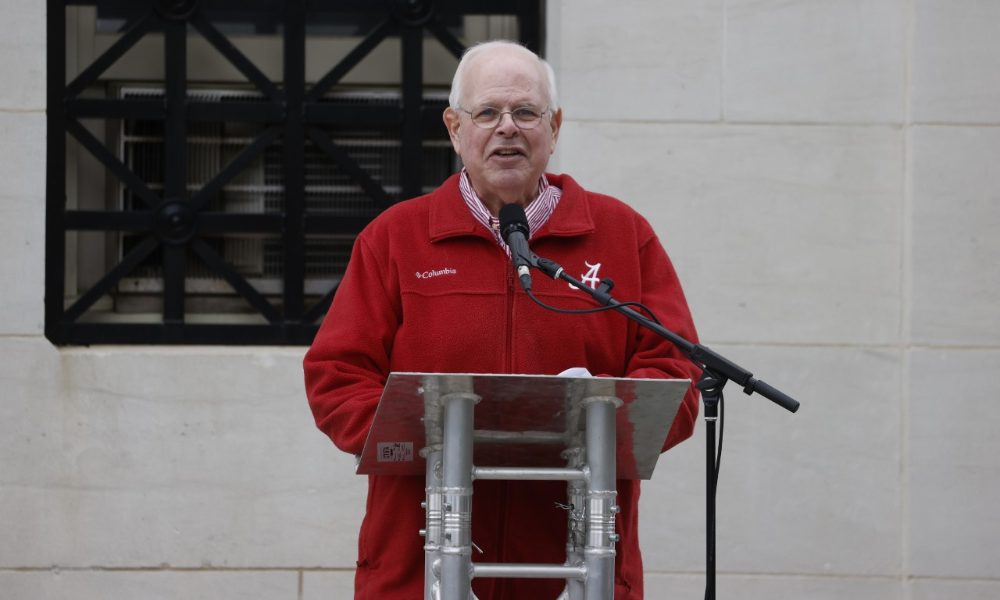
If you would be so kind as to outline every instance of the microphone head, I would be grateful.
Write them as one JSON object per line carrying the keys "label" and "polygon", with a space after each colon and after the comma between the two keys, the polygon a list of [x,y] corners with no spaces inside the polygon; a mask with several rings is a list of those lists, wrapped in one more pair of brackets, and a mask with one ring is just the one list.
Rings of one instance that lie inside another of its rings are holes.
{"label": "microphone head", "polygon": [[529,236],[529,228],[526,216],[523,207],[517,204],[506,204],[499,210],[500,233],[505,242],[509,243],[509,235],[515,231],[520,231],[527,240]]}

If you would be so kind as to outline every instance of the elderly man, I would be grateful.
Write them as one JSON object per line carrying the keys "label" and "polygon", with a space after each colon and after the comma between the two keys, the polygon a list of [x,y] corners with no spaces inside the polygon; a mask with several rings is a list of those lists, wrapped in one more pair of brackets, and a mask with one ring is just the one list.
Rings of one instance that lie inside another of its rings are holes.
{"label": "elderly man", "polygon": [[[347,271],[330,310],[304,362],[307,393],[319,428],[343,451],[360,455],[389,372],[430,372],[556,374],[573,367],[585,367],[595,374],[623,377],[697,379],[697,371],[670,344],[616,314],[560,315],[540,308],[518,287],[505,243],[498,232],[498,213],[505,204],[521,204],[527,213],[533,252],[554,260],[592,286],[605,275],[615,278],[617,298],[643,301],[670,328],[694,342],[696,335],[678,278],[648,222],[619,200],[585,190],[569,176],[544,173],[558,138],[562,119],[551,67],[532,52],[511,42],[490,42],[470,48],[457,68],[444,121],[464,168],[431,194],[397,204],[375,219],[357,238]],[[417,531],[424,527],[424,477],[370,476],[366,514],[360,530],[355,598],[376,600],[419,599],[423,593],[423,547]],[[566,483],[478,481],[474,485],[472,541],[482,550],[474,554],[474,561],[514,563],[561,563],[566,553]],[[638,481],[618,481],[618,547],[614,596],[619,600],[638,600],[644,595],[637,526]],[[472,587],[480,600],[556,598],[565,584],[557,580],[476,579]],[[576,309],[593,307],[590,300],[564,283],[536,276],[534,294],[549,304]],[[663,450],[690,436],[698,409],[694,391],[686,395]]]}

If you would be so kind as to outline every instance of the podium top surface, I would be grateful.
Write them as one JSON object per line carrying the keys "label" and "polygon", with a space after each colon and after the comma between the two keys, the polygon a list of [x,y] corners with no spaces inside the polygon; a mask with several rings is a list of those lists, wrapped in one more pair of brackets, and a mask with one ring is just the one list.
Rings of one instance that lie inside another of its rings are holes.
{"label": "podium top surface", "polygon": [[685,380],[573,377],[530,375],[391,373],[388,379],[358,466],[358,474],[399,475],[421,475],[425,473],[424,449],[441,443],[443,398],[451,393],[472,393],[480,398],[474,409],[473,464],[479,467],[566,467],[566,449],[583,446],[585,421],[584,400],[592,396],[616,397],[623,402],[616,412],[617,456],[617,476],[621,479],[647,479],[651,477],[667,434],[690,382]]}

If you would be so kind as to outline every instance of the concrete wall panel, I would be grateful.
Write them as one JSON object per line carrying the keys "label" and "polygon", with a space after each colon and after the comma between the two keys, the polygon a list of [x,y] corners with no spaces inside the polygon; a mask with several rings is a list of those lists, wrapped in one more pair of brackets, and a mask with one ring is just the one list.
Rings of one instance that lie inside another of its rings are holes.
{"label": "concrete wall panel", "polygon": [[0,587],[3,597],[13,600],[101,600],[129,598],[147,600],[244,600],[248,598],[258,598],[272,600],[298,600],[298,574],[293,572],[256,571],[201,572],[153,571],[77,571],[54,570],[48,571],[9,572],[0,571]]}
{"label": "concrete wall panel", "polygon": [[354,570],[344,571],[311,571],[303,574],[303,586],[301,600],[316,600],[347,599],[353,597],[354,589]]}
{"label": "concrete wall panel", "polygon": [[726,119],[737,121],[853,123],[900,123],[904,119],[906,4],[903,0],[880,0],[864,2],[843,2],[836,0],[812,0],[792,2],[781,0],[728,0],[726,7],[726,48],[724,86]]}
{"label": "concrete wall panel", "polygon": [[910,597],[914,600],[952,600],[959,597],[965,600],[994,600],[1000,597],[1000,581],[988,581],[950,580],[915,579],[909,583]]}
{"label": "concrete wall panel", "polygon": [[912,91],[911,102],[913,119],[919,122],[948,123],[1000,123],[1000,79],[994,75],[1000,71],[1000,38],[996,35],[1000,14],[1000,5],[992,0],[914,0],[913,5],[914,36],[912,66]]}
{"label": "concrete wall panel", "polygon": [[[898,539],[901,531],[899,467],[900,381],[898,353],[889,351],[802,347],[759,347],[711,345],[714,349],[803,402],[800,412],[792,414],[760,396],[747,397],[737,385],[727,385],[724,442],[718,493],[718,560],[724,570],[742,573],[782,573],[898,576],[901,560]],[[693,438],[663,455],[652,480],[644,485],[640,515],[645,567],[653,571],[697,571],[704,568],[705,439],[702,419]]]}
{"label": "concrete wall panel", "polygon": [[37,469],[31,455],[14,464],[3,503],[18,544],[2,547],[0,565],[19,567],[44,565],[142,567],[164,563],[174,566],[353,566],[358,524],[364,507],[365,479],[353,475],[353,458],[338,452],[314,426],[303,395],[301,380],[301,349],[108,349],[62,351],[51,375],[63,388],[20,404],[20,420],[4,422],[32,444],[30,452],[45,459],[45,468]]}
{"label": "concrete wall panel", "polygon": [[912,338],[916,343],[958,345],[973,344],[1000,345],[1000,238],[995,234],[1000,228],[1000,171],[996,167],[996,157],[1000,155],[1000,128],[919,127],[913,134],[912,299],[913,307],[909,324]]}
{"label": "concrete wall panel", "polygon": [[[765,576],[720,574],[717,578],[716,592],[718,597],[738,598],[742,600],[770,600],[776,598],[797,598],[807,600],[842,600],[847,597],[856,600],[901,600],[902,596],[898,582],[890,579],[878,578],[838,578],[806,577],[779,575]],[[647,597],[651,599],[670,598],[703,598],[705,583],[704,575],[680,575],[655,573],[647,575],[645,582]]]}
{"label": "concrete wall panel", "polygon": [[720,88],[723,2],[719,0],[684,0],[666,3],[655,0],[643,0],[613,5],[595,0],[563,1],[549,8],[549,19],[557,22],[561,38],[558,46],[549,45],[549,58],[556,66],[561,98],[567,117],[592,120],[645,120],[716,121],[721,117]]}
{"label": "concrete wall panel", "polygon": [[0,332],[25,335],[40,334],[44,327],[45,219],[45,114],[38,112],[15,112],[0,109],[0,179],[3,183],[0,187],[0,270],[5,282],[2,294],[4,311],[0,311]]}
{"label": "concrete wall panel", "polygon": [[1000,438],[997,434],[996,404],[992,392],[1000,386],[1000,349],[972,350],[920,349],[910,353],[909,384],[911,400],[909,443],[909,529],[908,552],[913,573],[918,576],[989,578],[997,576],[996,556],[1000,556],[1000,522],[995,516],[1000,490]]}
{"label": "concrete wall panel", "polygon": [[[46,103],[46,4],[42,2],[22,2],[4,1],[3,5],[5,21],[9,24],[0,40],[0,81],[5,82],[0,88],[0,110],[44,110]],[[10,155],[4,152],[3,156],[5,161]],[[44,137],[44,127],[39,135]]]}
{"label": "concrete wall panel", "polygon": [[[591,189],[619,196],[646,215],[657,230],[680,275],[702,337],[735,342],[828,343],[888,343],[899,339],[900,254],[903,148],[899,131],[890,127],[695,126],[660,124],[585,124],[570,121],[563,128],[561,167]],[[611,167],[606,164],[608,156],[623,157]]]}

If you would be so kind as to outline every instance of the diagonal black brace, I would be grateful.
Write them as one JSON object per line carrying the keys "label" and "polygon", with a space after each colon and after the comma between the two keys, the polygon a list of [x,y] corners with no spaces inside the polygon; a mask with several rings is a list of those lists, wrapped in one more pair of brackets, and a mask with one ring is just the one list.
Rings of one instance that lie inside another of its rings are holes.
{"label": "diagonal black brace", "polygon": [[245,299],[261,314],[271,323],[278,322],[281,318],[280,314],[269,301],[254,288],[239,274],[213,249],[207,243],[200,239],[196,239],[191,242],[191,248],[205,263],[211,269],[225,279],[230,286]]}
{"label": "diagonal black brace", "polygon": [[235,67],[264,94],[273,101],[280,103],[286,99],[280,89],[251,62],[231,41],[200,13],[196,13],[189,23]]}
{"label": "diagonal black brace", "polygon": [[154,237],[150,236],[145,239],[122,259],[120,263],[103,277],[64,312],[63,317],[64,322],[73,322],[101,297],[109,291],[123,277],[133,270],[150,254],[160,245]]}
{"label": "diagonal black brace", "polygon": [[455,58],[460,59],[465,51],[467,47],[444,26],[435,14],[426,24],[425,28],[431,32],[438,40]]}
{"label": "diagonal black brace", "polygon": [[339,280],[318,302],[311,307],[303,314],[302,321],[306,323],[310,323],[316,320],[326,312],[332,303],[333,298],[340,284]]}
{"label": "diagonal black brace", "polygon": [[95,137],[75,119],[66,119],[66,130],[100,162],[106,166],[121,182],[143,201],[148,208],[155,208],[160,202],[158,195],[151,191],[141,179],[113,154]]}
{"label": "diagonal black brace", "polygon": [[310,126],[308,133],[311,140],[337,163],[374,201],[379,208],[386,208],[392,204],[392,199],[379,182],[375,181],[349,154],[335,143],[326,133]]}
{"label": "diagonal black brace", "polygon": [[132,27],[88,67],[83,71],[67,85],[64,94],[65,99],[72,99],[79,95],[84,89],[95,82],[97,78],[138,42],[144,36],[155,29],[156,21],[153,16],[152,9],[146,15],[134,23]]}
{"label": "diagonal black brace", "polygon": [[250,145],[245,148],[235,157],[214,177],[192,196],[191,203],[195,210],[201,210],[213,196],[217,193],[231,180],[244,169],[279,136],[281,128],[277,126],[272,126],[261,133]]}
{"label": "diagonal black brace", "polygon": [[313,86],[303,99],[304,103],[315,102],[363,59],[388,36],[395,32],[397,23],[391,18],[386,18],[376,28],[323,77]]}

